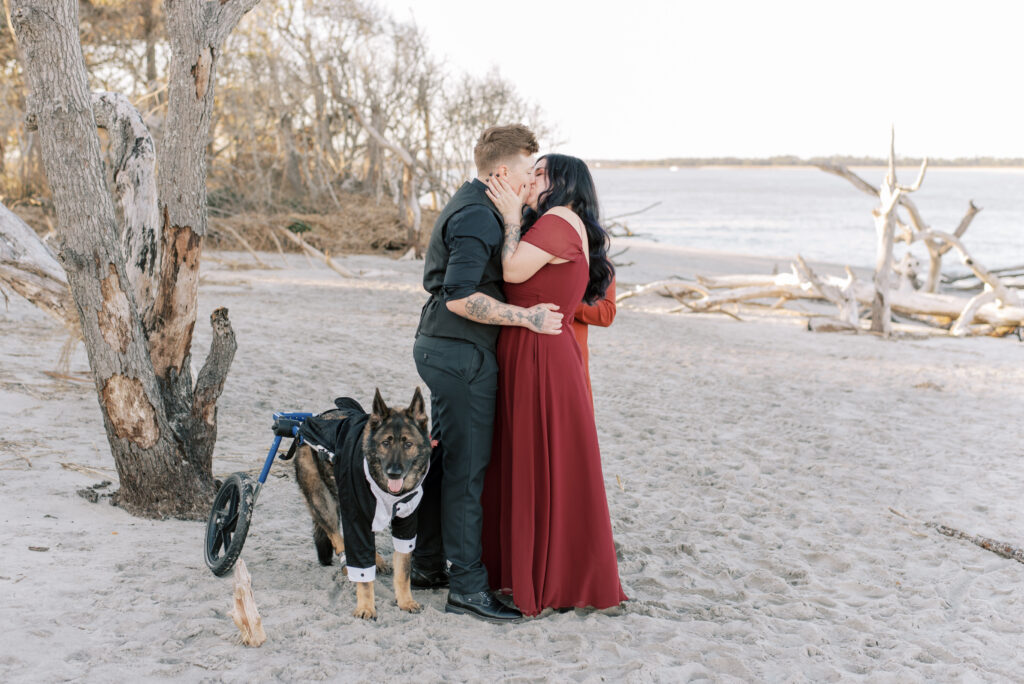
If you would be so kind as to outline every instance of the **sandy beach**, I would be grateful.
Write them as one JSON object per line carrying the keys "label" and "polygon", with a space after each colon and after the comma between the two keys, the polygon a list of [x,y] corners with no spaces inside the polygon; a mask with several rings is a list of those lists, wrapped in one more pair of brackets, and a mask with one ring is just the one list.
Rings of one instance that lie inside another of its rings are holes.
{"label": "sandy beach", "polygon": [[[204,522],[142,520],[75,492],[116,478],[93,386],[51,378],[67,334],[52,320],[15,296],[0,312],[0,620],[0,680],[7,682],[166,680],[205,682],[324,681],[625,681],[630,682],[1019,681],[1024,667],[1024,565],[937,533],[917,521],[932,521],[1024,546],[1023,346],[1014,338],[883,340],[871,335],[810,334],[802,316],[761,317],[741,322],[720,315],[666,314],[671,302],[652,293],[623,302],[614,326],[590,332],[595,408],[622,583],[632,600],[618,609],[551,614],[515,625],[493,625],[444,613],[445,591],[415,591],[425,610],[411,615],[397,609],[389,578],[377,583],[378,621],[354,619],[355,590],[338,570],[317,565],[310,520],[288,463],[277,462],[258,503],[242,556],[251,574],[268,641],[257,650],[241,646],[230,616],[232,580],[214,576],[203,563]],[[422,301],[421,264],[375,256],[337,257],[363,276],[349,280],[298,255],[263,254],[274,270],[228,267],[246,255],[216,252],[204,261],[193,362],[199,367],[209,344],[209,312],[227,306],[239,346],[220,404],[215,473],[258,472],[271,441],[270,416],[274,410],[327,410],[336,396],[353,396],[368,405],[376,386],[390,404],[407,404],[419,381],[410,351]],[[618,239],[612,253],[623,249],[618,289],[674,275],[763,272],[788,268],[788,261],[673,248]],[[72,354],[71,371],[88,370],[83,346]],[[378,549],[390,554],[390,538],[378,534]]]}

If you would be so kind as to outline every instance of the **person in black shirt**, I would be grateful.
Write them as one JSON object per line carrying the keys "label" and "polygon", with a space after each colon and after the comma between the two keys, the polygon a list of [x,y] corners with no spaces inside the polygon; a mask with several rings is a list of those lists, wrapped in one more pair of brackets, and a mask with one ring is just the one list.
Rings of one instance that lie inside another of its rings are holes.
{"label": "person in black shirt", "polygon": [[[426,251],[423,283],[430,296],[423,308],[414,346],[414,357],[418,372],[431,391],[432,438],[437,440],[419,511],[417,539],[411,575],[413,588],[450,586],[445,612],[474,615],[483,619],[498,622],[519,619],[522,614],[498,601],[489,589],[487,574],[481,560],[482,493],[484,477],[490,458],[498,370],[494,352],[500,325],[523,326],[539,334],[559,334],[563,316],[552,303],[525,308],[506,304],[502,290],[501,253],[504,233],[502,216],[489,199],[482,179],[496,175],[525,194],[538,145],[534,134],[521,124],[488,128],[481,136],[474,150],[478,177],[460,188],[438,216]],[[445,570],[445,560],[451,563],[450,576]]]}

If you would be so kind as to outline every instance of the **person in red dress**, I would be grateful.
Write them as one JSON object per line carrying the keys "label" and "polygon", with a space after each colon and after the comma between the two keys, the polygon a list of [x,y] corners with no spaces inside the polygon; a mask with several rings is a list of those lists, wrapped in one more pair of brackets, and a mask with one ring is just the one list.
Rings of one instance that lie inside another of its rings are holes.
{"label": "person in red dress", "polygon": [[[620,584],[591,397],[588,390],[583,356],[574,336],[565,328],[557,335],[538,335],[525,329],[503,328],[496,345],[499,373],[492,456],[484,484],[483,559],[493,588],[509,592],[523,615],[534,616],[546,608],[613,607],[627,599]],[[502,262],[507,302],[524,307],[543,302],[555,303],[562,310],[575,311],[579,301],[594,302],[603,296],[615,273],[607,255],[608,236],[598,223],[596,194],[591,174],[581,159],[553,153],[537,160],[531,185],[519,195],[501,179],[490,179],[488,195],[506,218]],[[523,200],[531,209],[522,212]]]}
{"label": "person in red dress", "polygon": [[590,305],[584,300],[577,306],[572,323],[572,330],[581,351],[587,383],[588,390],[592,400],[593,395],[589,369],[589,359],[588,338],[589,326],[594,325],[602,327],[609,327],[614,320],[617,310],[616,304],[615,281],[614,276],[603,297]]}

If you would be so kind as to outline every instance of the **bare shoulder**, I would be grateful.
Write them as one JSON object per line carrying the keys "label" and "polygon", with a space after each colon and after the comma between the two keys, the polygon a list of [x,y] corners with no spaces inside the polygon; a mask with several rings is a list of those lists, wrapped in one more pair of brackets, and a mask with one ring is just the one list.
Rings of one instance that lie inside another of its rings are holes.
{"label": "bare shoulder", "polygon": [[551,208],[545,212],[544,216],[552,215],[563,219],[579,231],[583,226],[582,220],[577,214],[567,207],[563,206],[557,206]]}
{"label": "bare shoulder", "polygon": [[556,206],[545,212],[544,216],[555,216],[562,219],[574,229],[580,239],[584,254],[589,264],[589,241],[583,221],[577,214],[567,207],[563,206]]}

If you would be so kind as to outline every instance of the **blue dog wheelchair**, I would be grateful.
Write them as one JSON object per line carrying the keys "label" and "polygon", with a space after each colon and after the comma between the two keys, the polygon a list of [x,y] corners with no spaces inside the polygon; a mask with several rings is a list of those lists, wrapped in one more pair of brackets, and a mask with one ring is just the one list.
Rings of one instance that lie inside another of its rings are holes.
{"label": "blue dog wheelchair", "polygon": [[295,450],[303,441],[298,431],[304,422],[316,414],[304,412],[277,412],[272,415],[274,439],[258,479],[255,483],[249,474],[242,472],[232,473],[222,484],[215,498],[207,523],[205,541],[205,563],[216,576],[223,576],[231,570],[241,553],[258,496],[265,482],[283,439],[292,438],[292,443],[286,454],[281,456],[281,460],[288,460],[294,456]]}

